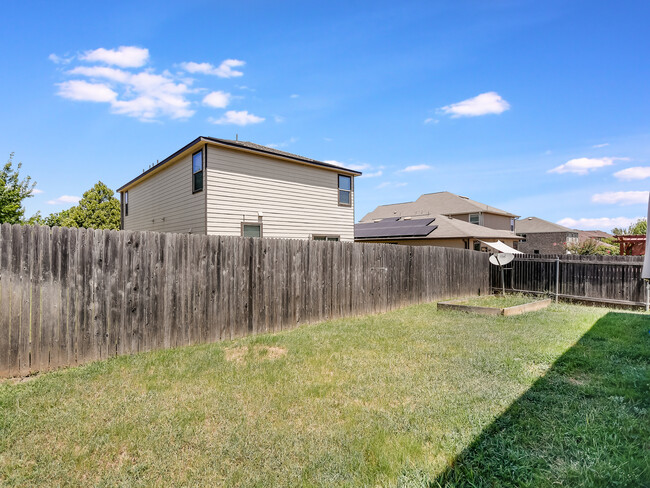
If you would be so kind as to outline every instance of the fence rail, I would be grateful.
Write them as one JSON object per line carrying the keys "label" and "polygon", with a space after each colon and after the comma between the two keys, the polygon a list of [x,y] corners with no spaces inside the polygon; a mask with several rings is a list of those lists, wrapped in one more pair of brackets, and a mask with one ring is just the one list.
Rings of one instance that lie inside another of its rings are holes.
{"label": "fence rail", "polygon": [[[504,278],[506,291],[513,291],[556,295],[560,297],[599,303],[638,306],[645,305],[646,291],[641,275],[643,260],[643,256],[597,256],[516,254],[514,261],[505,266]],[[501,276],[498,267],[491,266],[491,284],[494,289],[501,289]]]}
{"label": "fence rail", "polygon": [[2,224],[0,230],[0,376],[16,376],[136,352],[222,340],[257,333],[277,331],[308,322],[390,310],[408,304],[490,292],[487,253],[444,248],[288,240],[39,227]]}

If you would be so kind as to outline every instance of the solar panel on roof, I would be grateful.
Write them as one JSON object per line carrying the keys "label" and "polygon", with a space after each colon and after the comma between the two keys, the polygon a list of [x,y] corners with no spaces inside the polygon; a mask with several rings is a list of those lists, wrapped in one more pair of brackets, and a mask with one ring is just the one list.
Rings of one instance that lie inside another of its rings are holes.
{"label": "solar panel on roof", "polygon": [[419,219],[399,220],[399,218],[389,218],[376,222],[355,224],[355,238],[403,237],[422,237],[426,236],[432,232],[439,226],[429,226],[436,218]]}

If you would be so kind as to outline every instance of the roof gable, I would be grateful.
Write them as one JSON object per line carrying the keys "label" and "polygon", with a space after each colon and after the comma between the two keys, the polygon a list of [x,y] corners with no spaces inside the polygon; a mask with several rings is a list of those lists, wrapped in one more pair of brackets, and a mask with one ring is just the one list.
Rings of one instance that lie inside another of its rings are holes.
{"label": "roof gable", "polygon": [[245,141],[236,141],[203,136],[202,135],[180,149],[120,187],[117,191],[120,192],[125,190],[140,180],[164,169],[168,165],[174,162],[179,158],[187,155],[191,151],[198,150],[196,146],[207,143],[218,145],[224,147],[230,147],[237,150],[241,150],[263,154],[287,160],[335,171],[339,171],[354,176],[361,176],[361,172],[319,161],[254,143]]}
{"label": "roof gable", "polygon": [[549,221],[535,217],[526,217],[528,218],[520,219],[515,221],[515,232],[523,234],[532,233],[541,233],[564,232],[577,234],[577,231]]}
{"label": "roof gable", "polygon": [[513,218],[518,216],[509,212],[448,192],[444,191],[442,192],[432,193],[421,195],[416,201],[378,206],[375,210],[365,215],[360,222],[366,222],[378,219],[393,217],[423,217],[435,215],[452,215],[483,212],[495,214]]}

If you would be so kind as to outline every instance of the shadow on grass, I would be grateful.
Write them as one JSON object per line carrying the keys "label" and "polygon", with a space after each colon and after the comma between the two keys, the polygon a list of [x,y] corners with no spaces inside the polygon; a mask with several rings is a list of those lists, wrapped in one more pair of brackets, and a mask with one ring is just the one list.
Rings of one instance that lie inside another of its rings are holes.
{"label": "shadow on grass", "polygon": [[594,324],[578,343],[559,358],[548,372],[514,403],[467,448],[457,457],[450,468],[428,484],[433,487],[455,487],[560,486],[574,487],[615,486],[650,487],[650,322],[650,317],[631,313],[608,313]]}

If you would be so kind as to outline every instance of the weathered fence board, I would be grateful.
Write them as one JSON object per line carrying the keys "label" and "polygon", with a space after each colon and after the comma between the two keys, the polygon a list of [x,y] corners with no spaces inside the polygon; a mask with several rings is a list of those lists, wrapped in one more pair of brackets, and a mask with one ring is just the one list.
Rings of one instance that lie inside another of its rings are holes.
{"label": "weathered fence board", "polygon": [[290,328],[303,323],[391,310],[404,305],[490,292],[487,253],[443,248],[289,240],[39,227],[3,224],[0,228],[0,377],[15,376],[98,360],[117,355],[215,341]]}
{"label": "weathered fence board", "polygon": [[[595,302],[639,306],[644,304],[646,291],[641,275],[643,256],[592,256],[570,255],[547,255],[523,254],[516,255],[514,261],[505,266],[505,283],[506,291],[516,291],[554,294],[559,293],[559,297],[574,299],[583,299]],[[495,289],[501,289],[501,277],[498,267],[491,266],[491,286]],[[556,262],[559,257],[559,290],[556,289],[557,266]]]}

